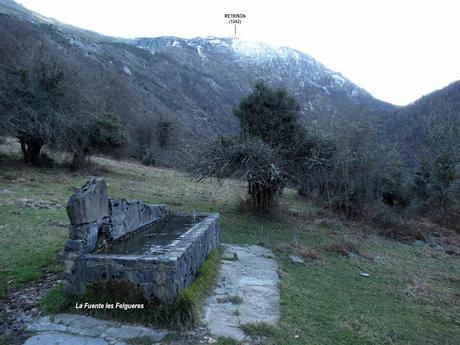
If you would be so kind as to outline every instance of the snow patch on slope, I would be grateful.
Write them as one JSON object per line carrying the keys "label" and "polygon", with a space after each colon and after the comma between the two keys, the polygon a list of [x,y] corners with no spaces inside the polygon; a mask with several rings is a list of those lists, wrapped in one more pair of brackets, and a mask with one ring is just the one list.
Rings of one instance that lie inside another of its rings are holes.
{"label": "snow patch on slope", "polygon": [[123,72],[127,74],[132,76],[132,73],[128,66],[124,66],[122,70],[123,70]]}
{"label": "snow patch on slope", "polygon": [[332,77],[335,81],[338,86],[343,87],[345,83],[345,80],[341,75],[337,74],[333,74],[331,75]]}
{"label": "snow patch on slope", "polygon": [[201,45],[198,45],[196,48],[199,55],[203,58],[204,56],[202,52],[202,48]]}

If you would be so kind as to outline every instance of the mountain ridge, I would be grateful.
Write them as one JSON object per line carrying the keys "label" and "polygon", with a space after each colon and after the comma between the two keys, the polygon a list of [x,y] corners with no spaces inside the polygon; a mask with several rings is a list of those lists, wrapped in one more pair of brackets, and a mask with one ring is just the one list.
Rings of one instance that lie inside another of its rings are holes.
{"label": "mountain ridge", "polygon": [[[11,0],[0,0],[0,9],[5,13],[18,16],[36,25],[43,26],[67,39],[68,43],[81,49],[84,56],[90,53],[102,55],[108,52],[98,48],[109,45],[115,46],[121,50],[130,50],[129,45],[149,51],[157,67],[160,58],[169,60],[170,66],[162,65],[172,75],[179,73],[178,82],[187,85],[173,85],[167,81],[168,77],[161,72],[161,77],[154,75],[156,71],[150,71],[155,82],[163,88],[173,91],[179,89],[193,102],[199,98],[198,107],[212,118],[223,118],[217,113],[224,112],[231,118],[231,109],[243,95],[249,91],[256,80],[265,79],[275,86],[284,87],[298,99],[304,116],[308,113],[314,117],[319,117],[325,112],[339,112],[350,106],[354,110],[369,107],[373,113],[375,108],[388,110],[394,106],[375,99],[366,91],[354,84],[339,73],[330,70],[310,56],[292,48],[273,46],[265,43],[245,40],[237,38],[199,37],[188,39],[171,36],[148,38],[125,39],[106,36],[86,30],[79,29],[30,11]],[[135,60],[117,59],[119,63],[124,60],[124,65],[118,68],[130,77],[139,65],[147,65]],[[216,101],[224,102],[223,108],[209,105],[204,99],[207,94],[216,95]],[[194,77],[189,74],[190,69],[196,72],[195,84],[200,84],[197,91],[184,90],[195,87],[186,81]],[[229,125],[233,130],[236,119],[229,119]],[[98,60],[104,64],[113,63],[113,59],[106,61]],[[207,81],[209,83],[207,92],[202,84]],[[234,68],[230,73],[226,73],[229,68]],[[216,62],[223,62],[220,66],[216,66]],[[143,74],[138,68],[137,73]],[[144,55],[144,60],[150,59]]]}
{"label": "mountain ridge", "polygon": [[[174,141],[180,142],[191,133],[199,140],[204,140],[216,133],[235,133],[239,131],[239,123],[232,110],[243,96],[250,92],[255,82],[262,79],[274,87],[283,87],[298,100],[301,110],[300,114],[301,120],[316,120],[333,114],[358,116],[365,115],[376,119],[380,122],[397,124],[405,109],[413,109],[409,106],[401,107],[376,99],[368,92],[339,73],[329,69],[311,56],[295,49],[237,38],[211,36],[190,38],[181,38],[172,36],[129,38],[111,37],[74,27],[32,12],[11,0],[0,0],[0,29],[2,33],[0,65],[11,67],[15,57],[23,57],[31,54],[33,46],[39,43],[47,46],[62,59],[78,63],[84,86],[96,94],[101,109],[118,114],[134,138],[134,146],[142,150],[148,146],[155,146],[156,126],[161,121],[172,122]],[[168,149],[156,147],[157,154],[161,156]]]}

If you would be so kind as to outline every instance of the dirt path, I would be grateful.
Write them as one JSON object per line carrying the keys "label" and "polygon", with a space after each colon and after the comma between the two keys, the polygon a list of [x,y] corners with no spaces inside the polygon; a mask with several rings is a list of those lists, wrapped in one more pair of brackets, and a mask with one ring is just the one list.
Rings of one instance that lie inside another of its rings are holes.
{"label": "dirt path", "polygon": [[0,299],[0,333],[7,341],[8,345],[22,344],[30,334],[25,328],[36,318],[42,314],[38,309],[38,303],[49,291],[61,282],[61,275],[53,273],[45,273],[43,278],[28,284],[20,289],[8,292],[4,299]]}

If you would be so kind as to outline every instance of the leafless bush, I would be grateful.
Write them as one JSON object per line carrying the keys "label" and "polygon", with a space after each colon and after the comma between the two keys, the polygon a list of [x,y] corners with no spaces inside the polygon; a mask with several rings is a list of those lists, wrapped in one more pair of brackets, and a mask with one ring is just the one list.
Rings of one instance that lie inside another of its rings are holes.
{"label": "leafless bush", "polygon": [[303,163],[304,168],[301,189],[303,195],[315,195],[327,203],[329,210],[340,212],[355,218],[362,216],[366,205],[381,200],[393,205],[402,204],[404,199],[404,186],[403,167],[399,163],[397,151],[380,145],[381,141],[377,135],[375,125],[365,117],[344,118],[337,116],[332,116],[320,124],[314,124],[307,132],[314,142],[310,157],[306,158]]}
{"label": "leafless bush", "polygon": [[317,251],[305,245],[296,244],[292,242],[283,242],[278,245],[277,248],[279,251],[301,256],[308,259],[312,259],[316,260],[321,258],[320,257]]}
{"label": "leafless bush", "polygon": [[280,159],[276,150],[259,140],[246,140],[221,138],[207,147],[188,169],[200,180],[210,177],[215,178],[219,181],[227,177],[233,177],[246,180],[248,184],[248,192],[251,209],[258,212],[265,212],[271,210],[277,203],[278,197],[282,192],[285,185],[285,178],[279,167]]}
{"label": "leafless bush", "polygon": [[338,241],[336,241],[330,244],[325,246],[325,250],[331,252],[344,256],[349,257],[354,256],[358,256],[369,260],[373,260],[373,256],[368,252],[364,248],[363,243],[359,243],[343,237]]}

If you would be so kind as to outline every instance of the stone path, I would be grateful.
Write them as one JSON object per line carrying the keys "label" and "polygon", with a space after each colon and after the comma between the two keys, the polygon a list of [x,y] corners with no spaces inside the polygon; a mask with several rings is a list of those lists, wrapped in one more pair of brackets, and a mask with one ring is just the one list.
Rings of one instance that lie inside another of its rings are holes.
{"label": "stone path", "polygon": [[58,314],[53,318],[46,316],[28,326],[28,331],[39,332],[27,340],[24,345],[100,345],[126,345],[126,340],[142,337],[149,337],[153,343],[159,342],[167,335],[167,331],[153,329],[141,326],[127,325],[115,322],[100,320],[91,317],[69,314]]}
{"label": "stone path", "polygon": [[224,245],[224,259],[222,263],[217,286],[205,302],[204,319],[211,334],[217,337],[229,337],[240,341],[245,339],[245,335],[239,326],[246,324],[264,322],[276,326],[279,320],[279,304],[280,300],[279,287],[278,267],[273,254],[270,250],[259,246],[242,247],[233,245]]}

